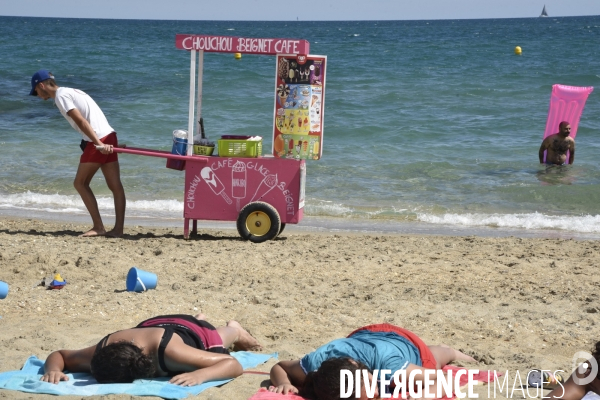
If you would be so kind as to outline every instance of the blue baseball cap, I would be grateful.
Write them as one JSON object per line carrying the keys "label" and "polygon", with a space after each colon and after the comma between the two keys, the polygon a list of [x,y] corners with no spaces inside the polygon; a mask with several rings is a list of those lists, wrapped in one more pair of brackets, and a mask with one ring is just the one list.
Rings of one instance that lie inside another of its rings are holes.
{"label": "blue baseball cap", "polygon": [[50,79],[54,79],[54,77],[50,71],[43,69],[41,69],[34,74],[31,79],[31,84],[32,88],[30,92],[30,95],[35,96],[37,96],[36,85],[40,82]]}

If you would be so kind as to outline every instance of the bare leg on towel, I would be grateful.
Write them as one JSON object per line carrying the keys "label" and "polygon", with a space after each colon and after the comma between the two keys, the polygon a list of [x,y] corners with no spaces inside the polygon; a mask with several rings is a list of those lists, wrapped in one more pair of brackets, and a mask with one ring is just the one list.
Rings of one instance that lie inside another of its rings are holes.
{"label": "bare leg on towel", "polygon": [[472,362],[476,362],[476,360],[469,356],[457,350],[453,349],[446,345],[440,345],[428,346],[433,354],[437,364],[437,369],[441,369],[446,365],[456,360]]}
{"label": "bare leg on towel", "polygon": [[256,339],[236,321],[230,320],[226,326],[216,328],[223,341],[223,346],[227,348],[234,344],[234,350],[238,351],[242,350],[247,351],[257,351],[262,349],[262,347]]}
{"label": "bare leg on towel", "polygon": [[[263,348],[255,338],[251,336],[249,332],[242,327],[237,321],[231,320],[224,326],[216,328],[223,342],[223,347],[228,348],[233,344],[235,351],[246,350],[260,350]],[[199,320],[205,320],[206,316],[201,312],[193,316]]]}

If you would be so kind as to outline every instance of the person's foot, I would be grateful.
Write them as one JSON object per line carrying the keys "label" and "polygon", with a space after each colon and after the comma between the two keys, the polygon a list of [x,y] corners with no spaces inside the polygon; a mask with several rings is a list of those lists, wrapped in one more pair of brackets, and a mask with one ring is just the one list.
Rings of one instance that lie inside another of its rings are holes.
{"label": "person's foot", "polygon": [[231,320],[226,325],[233,328],[237,329],[238,333],[238,337],[233,346],[233,351],[257,351],[262,350],[262,346],[260,344],[255,338],[251,336],[249,332],[242,327],[237,321]]}
{"label": "person's foot", "polygon": [[454,351],[455,355],[455,360],[459,360],[463,361],[472,362],[476,363],[478,361],[474,359],[474,358],[463,353],[455,349],[451,349]]}
{"label": "person's foot", "polygon": [[107,232],[103,229],[101,229],[93,228],[88,231],[78,236],[81,237],[87,237],[104,236]]}
{"label": "person's foot", "polygon": [[123,231],[117,231],[113,229],[113,230],[107,232],[103,235],[105,236],[113,238],[121,238],[123,235]]}
{"label": "person's foot", "polygon": [[201,312],[195,315],[193,316],[198,320],[206,320],[206,316]]}

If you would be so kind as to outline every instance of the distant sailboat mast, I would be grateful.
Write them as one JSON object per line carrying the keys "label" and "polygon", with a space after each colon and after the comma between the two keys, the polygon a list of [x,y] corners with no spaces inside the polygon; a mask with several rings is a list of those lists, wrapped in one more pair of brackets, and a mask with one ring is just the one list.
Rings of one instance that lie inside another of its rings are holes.
{"label": "distant sailboat mast", "polygon": [[545,5],[544,6],[542,12],[540,16],[541,17],[548,17],[548,16]]}

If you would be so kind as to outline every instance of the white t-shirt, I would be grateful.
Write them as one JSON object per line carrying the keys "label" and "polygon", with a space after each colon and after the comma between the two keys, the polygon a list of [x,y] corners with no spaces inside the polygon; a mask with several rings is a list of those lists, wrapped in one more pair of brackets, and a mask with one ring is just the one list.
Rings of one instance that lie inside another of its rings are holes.
{"label": "white t-shirt", "polygon": [[67,120],[73,128],[81,134],[84,140],[91,141],[80,129],[72,118],[68,116],[67,112],[76,108],[89,123],[99,139],[101,139],[114,131],[108,122],[105,116],[99,107],[91,97],[81,90],[64,87],[59,87],[56,92],[55,103],[61,113]]}

